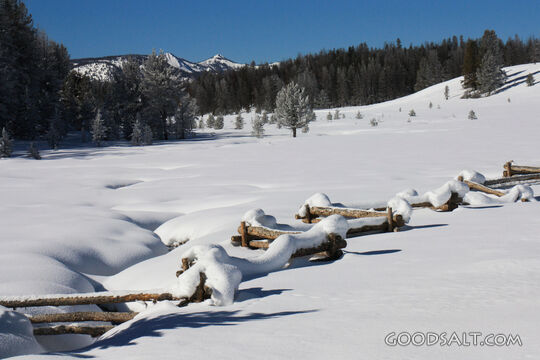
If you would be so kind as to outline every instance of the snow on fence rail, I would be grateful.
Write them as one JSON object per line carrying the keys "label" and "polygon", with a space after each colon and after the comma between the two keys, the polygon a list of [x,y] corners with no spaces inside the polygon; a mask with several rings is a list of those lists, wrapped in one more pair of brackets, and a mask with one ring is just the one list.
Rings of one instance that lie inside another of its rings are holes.
{"label": "snow on fence rail", "polygon": [[[224,305],[232,303],[242,277],[268,273],[283,268],[292,258],[316,254],[322,255],[327,259],[336,259],[341,257],[347,244],[345,238],[375,231],[395,231],[408,222],[412,213],[412,208],[429,208],[439,211],[452,211],[460,204],[478,205],[496,201],[491,195],[496,196],[499,202],[527,201],[533,198],[533,191],[529,186],[518,185],[509,190],[500,191],[488,187],[492,185],[540,179],[540,168],[511,165],[508,161],[505,165],[505,177],[501,179],[486,180],[484,176],[474,171],[463,171],[456,179],[448,182],[439,188],[421,195],[412,189],[401,192],[389,201],[386,207],[371,209],[360,209],[334,206],[326,194],[318,193],[309,198],[299,210],[296,218],[313,225],[308,231],[300,231],[288,225],[278,224],[273,216],[266,215],[261,209],[254,209],[245,214],[238,229],[239,235],[232,236],[231,241],[240,246],[267,250],[256,257],[249,259],[230,256],[221,245],[196,246],[189,249],[181,260],[181,270],[176,272],[177,282],[166,290],[149,292],[104,292],[80,294],[10,297],[0,297],[0,305],[9,308],[123,303],[137,301],[178,301],[178,306],[184,306],[192,302],[201,302],[208,299],[215,305]],[[33,324],[95,321],[112,323],[111,325],[91,326],[67,325],[34,328],[34,335],[87,334],[93,336],[100,336],[118,324],[131,320],[136,316],[137,312],[74,312],[27,316]]]}

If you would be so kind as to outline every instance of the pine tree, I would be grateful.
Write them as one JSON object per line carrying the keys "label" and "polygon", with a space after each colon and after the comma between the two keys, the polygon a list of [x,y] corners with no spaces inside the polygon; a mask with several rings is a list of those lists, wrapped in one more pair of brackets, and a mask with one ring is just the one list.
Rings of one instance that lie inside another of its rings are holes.
{"label": "pine tree", "polygon": [[468,115],[468,119],[470,120],[474,120],[478,118],[477,117],[474,111],[472,110],[471,109]]}
{"label": "pine tree", "polygon": [[262,124],[266,124],[269,123],[269,119],[268,115],[266,111],[263,111],[262,113],[261,120],[264,123]]}
{"label": "pine tree", "polygon": [[502,68],[504,64],[502,53],[500,47],[500,42],[494,31],[486,30],[481,40],[480,46],[480,50],[483,55],[481,62],[476,74],[479,92],[489,95],[504,84],[506,77],[506,75]]}
{"label": "pine tree", "polygon": [[278,123],[277,117],[274,113],[270,116],[270,120],[269,122],[270,124],[274,124]]}
{"label": "pine tree", "polygon": [[204,119],[201,116],[201,120],[200,118],[198,128],[200,129],[204,129],[205,127]]}
{"label": "pine tree", "polygon": [[244,128],[244,120],[241,114],[242,113],[238,113],[238,114],[235,120],[235,129],[239,130]]}
{"label": "pine tree", "polygon": [[28,151],[28,156],[34,159],[39,160],[41,159],[41,156],[37,147],[34,143],[35,142],[31,142]]}
{"label": "pine tree", "polygon": [[334,113],[333,118],[335,120],[337,120],[341,118],[341,115],[339,109],[336,109]]}
{"label": "pine tree", "polygon": [[310,105],[308,96],[305,94],[304,89],[299,86],[296,83],[292,82],[279,91],[276,100],[276,108],[275,112],[278,118],[278,122],[283,126],[292,130],[292,136],[296,137],[297,129],[305,127],[309,122],[311,117],[312,109]]}
{"label": "pine tree", "polygon": [[209,115],[206,121],[206,126],[209,128],[214,128],[215,126],[215,116],[214,118],[213,114],[209,114]]}
{"label": "pine tree", "polygon": [[153,141],[153,134],[152,129],[149,125],[145,125],[143,129],[143,141],[144,145],[151,145]]}
{"label": "pine tree", "polygon": [[332,116],[331,112],[328,112],[327,116],[326,117],[328,121],[329,121],[333,120],[333,116]]}
{"label": "pine tree", "polygon": [[255,118],[251,120],[252,128],[252,135],[258,138],[262,138],[264,134],[264,123],[263,123],[261,118],[259,115],[255,115]]}
{"label": "pine tree", "polygon": [[430,110],[431,108],[432,110],[433,105],[431,101],[430,101],[428,106]]}
{"label": "pine tree", "polygon": [[49,128],[46,137],[50,148],[56,150],[60,144],[62,137],[59,129],[60,119],[59,111],[55,110],[54,114],[49,120]]}
{"label": "pine tree", "polygon": [[215,120],[214,125],[214,129],[219,130],[224,128],[224,117],[222,115],[218,115]]}
{"label": "pine tree", "polygon": [[101,145],[103,140],[104,141],[106,137],[106,129],[104,120],[102,116],[102,112],[101,109],[98,109],[94,120],[92,124],[92,140],[99,148]]}
{"label": "pine tree", "polygon": [[140,113],[137,113],[135,122],[132,127],[131,142],[131,144],[135,146],[139,146],[143,145],[144,141],[143,133],[144,131],[144,127],[142,122]]}
{"label": "pine tree", "polygon": [[187,94],[181,97],[174,115],[175,130],[176,138],[179,139],[183,139],[188,136],[192,133],[196,117],[196,113],[198,112],[198,108],[194,99],[190,98]]}
{"label": "pine tree", "polygon": [[448,100],[449,98],[449,87],[450,86],[446,85],[444,90],[444,94],[445,100]]}
{"label": "pine tree", "polygon": [[533,75],[529,73],[527,76],[526,81],[528,87],[529,85],[529,87],[534,85],[535,83],[535,81]]}
{"label": "pine tree", "polygon": [[363,119],[363,116],[360,111],[358,111],[355,117],[357,119]]}
{"label": "pine tree", "polygon": [[412,117],[416,116],[416,113],[414,109],[411,109],[409,113],[409,116]]}
{"label": "pine tree", "polygon": [[9,157],[11,156],[12,152],[12,142],[8,133],[5,127],[2,130],[2,136],[0,139],[0,158]]}
{"label": "pine tree", "polygon": [[428,54],[428,56],[424,58],[420,61],[419,69],[417,73],[417,79],[414,90],[418,91],[438,83],[442,82],[442,76],[443,70],[438,58],[437,51],[432,49]]}
{"label": "pine tree", "polygon": [[466,89],[473,89],[473,90],[477,88],[477,70],[480,63],[478,51],[478,46],[476,41],[469,39],[465,46],[464,58],[463,63],[463,74],[464,78],[463,83],[463,87]]}

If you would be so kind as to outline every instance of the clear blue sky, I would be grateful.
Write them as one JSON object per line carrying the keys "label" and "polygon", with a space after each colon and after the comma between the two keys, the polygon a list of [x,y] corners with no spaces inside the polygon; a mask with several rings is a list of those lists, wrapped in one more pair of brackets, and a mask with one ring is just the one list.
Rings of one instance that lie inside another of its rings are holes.
{"label": "clear blue sky", "polygon": [[358,1],[336,0],[332,1],[304,0],[273,1],[257,0],[187,0],[23,0],[34,18],[35,25],[46,31],[50,38],[67,46],[72,58],[89,57],[134,53],[147,54],[154,49],[162,49],[192,61],[200,61],[219,53],[233,60],[246,63],[254,60],[258,63],[276,61],[319,50],[346,47],[364,42],[373,47],[378,47],[399,37],[404,45],[435,41],[452,36],[480,37],[486,28],[494,29],[503,40],[516,34],[523,38],[533,35],[540,38],[540,0],[455,0],[451,1],[429,0],[388,0]]}

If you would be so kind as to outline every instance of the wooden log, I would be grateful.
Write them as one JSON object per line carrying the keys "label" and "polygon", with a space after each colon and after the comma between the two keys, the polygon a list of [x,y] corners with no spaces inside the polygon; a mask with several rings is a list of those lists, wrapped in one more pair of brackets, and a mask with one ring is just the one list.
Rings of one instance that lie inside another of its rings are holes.
{"label": "wooden log", "polygon": [[118,295],[114,295],[114,293],[105,292],[101,293],[97,293],[79,294],[55,296],[49,296],[41,298],[10,300],[4,300],[0,299],[0,305],[6,307],[13,308],[28,307],[51,306],[65,306],[78,305],[101,304],[121,303],[139,301],[149,301],[182,300],[182,298],[178,298],[169,293],[134,293]]}
{"label": "wooden log", "polygon": [[324,242],[324,243],[317,247],[305,249],[300,249],[295,252],[291,257],[293,258],[298,257],[317,254],[325,251],[328,255],[328,252],[335,254],[339,250],[347,246],[347,242],[340,236],[336,234],[328,234],[328,241]]}
{"label": "wooden log", "polygon": [[495,190],[481,184],[474,182],[466,180],[463,180],[464,183],[468,185],[470,189],[472,189],[489,194],[495,195],[499,197],[500,197],[506,194],[500,191],[496,190]]}
{"label": "wooden log", "polygon": [[484,183],[485,186],[502,185],[510,183],[514,183],[525,182],[533,180],[540,180],[540,174],[526,174],[524,175],[516,175],[509,177],[502,177],[504,178],[486,180]]}
{"label": "wooden log", "polygon": [[536,174],[540,173],[540,167],[525,166],[515,165],[511,165],[511,173],[512,175],[517,174]]}
{"label": "wooden log", "polygon": [[360,209],[349,208],[329,207],[311,207],[311,213],[316,215],[325,217],[336,214],[351,218],[381,217],[387,216],[386,212],[368,210]]}
{"label": "wooden log", "polygon": [[139,313],[135,312],[75,312],[73,313],[67,313],[45,314],[30,316],[29,319],[32,323],[46,323],[69,322],[94,321],[111,322],[115,324],[123,323],[132,319]]}
{"label": "wooden log", "polygon": [[346,237],[347,235],[347,238],[358,236],[364,234],[362,233],[371,232],[386,232],[388,229],[388,224],[385,220],[385,222],[379,225],[365,225],[358,228],[350,228],[347,232]]}
{"label": "wooden log", "polygon": [[[279,236],[287,234],[298,234],[302,232],[298,231],[288,231],[276,230],[264,227],[246,226],[245,231],[248,236],[245,237],[248,239],[248,245],[250,240],[265,239],[275,240]],[[239,232],[244,231],[240,226],[238,230]]]}
{"label": "wooden log", "polygon": [[106,332],[115,327],[110,325],[100,326],[94,326],[90,327],[84,326],[58,325],[60,326],[49,327],[45,327],[35,328],[33,331],[34,335],[52,335],[75,334],[80,334],[89,335],[93,337],[97,337],[102,335]]}
{"label": "wooden log", "polygon": [[246,224],[243,220],[241,223],[239,232],[241,236],[241,246],[244,247],[248,247],[248,242],[246,228]]}
{"label": "wooden log", "polygon": [[503,171],[503,177],[511,177],[512,175],[512,161],[509,161],[504,164],[505,171]]}
{"label": "wooden log", "polygon": [[387,209],[387,226],[388,232],[392,232],[393,230],[393,220],[392,209],[393,208],[389,207]]}
{"label": "wooden log", "polygon": [[261,249],[268,249],[269,245],[270,245],[271,241],[265,240],[265,239],[263,240],[252,240],[249,242],[249,246],[250,248]]}

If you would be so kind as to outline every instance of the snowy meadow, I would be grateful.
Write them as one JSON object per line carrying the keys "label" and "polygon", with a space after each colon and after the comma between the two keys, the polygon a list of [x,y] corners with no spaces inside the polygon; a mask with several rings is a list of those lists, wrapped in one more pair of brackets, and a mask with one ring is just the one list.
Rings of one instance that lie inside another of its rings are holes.
{"label": "snowy meadow", "polygon": [[[481,172],[488,178],[501,177],[503,163],[509,160],[540,167],[540,85],[526,86],[524,77],[531,72],[539,82],[540,63],[507,67],[508,83],[499,93],[480,99],[464,99],[460,77],[395,100],[368,106],[339,108],[341,119],[326,120],[336,109],[317,110],[309,131],[292,138],[289,130],[268,123],[261,138],[252,137],[250,122],[255,113],[244,113],[245,127],[236,131],[234,114],[226,116],[223,130],[203,129],[193,139],[136,147],[123,144],[102,148],[76,147],[43,152],[41,162],[21,156],[0,160],[0,249],[0,296],[10,296],[81,293],[109,290],[175,289],[179,281],[175,275],[182,258],[196,246],[220,244],[229,256],[253,259],[265,252],[232,246],[230,240],[245,213],[258,207],[281,223],[309,229],[293,217],[305,200],[317,192],[325,193],[334,202],[365,208],[384,205],[398,192],[414,187],[420,194],[440,187],[466,169]],[[330,262],[310,262],[305,258],[295,259],[278,271],[244,276],[231,304],[217,306],[208,301],[179,308],[173,302],[129,304],[139,315],[96,339],[84,335],[34,336],[26,317],[0,306],[0,357],[29,354],[26,358],[124,358],[177,357],[233,359],[244,358],[335,358],[494,359],[535,358],[540,351],[537,339],[540,334],[540,261],[538,185],[532,185],[535,195],[530,202],[492,202],[481,206],[462,206],[452,212],[440,213],[425,209],[414,210],[410,221],[402,232],[375,234],[348,239],[343,258]],[[384,343],[389,332],[425,332],[519,334],[523,346],[391,346]],[[30,314],[74,310],[67,307],[17,309]],[[97,306],[87,305],[77,311],[98,311]],[[477,119],[468,119],[472,109]],[[448,101],[443,92],[449,86]],[[179,245],[170,252],[167,245]]]}

